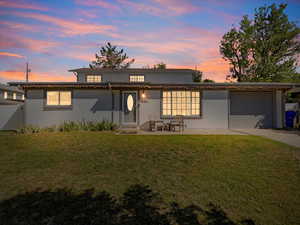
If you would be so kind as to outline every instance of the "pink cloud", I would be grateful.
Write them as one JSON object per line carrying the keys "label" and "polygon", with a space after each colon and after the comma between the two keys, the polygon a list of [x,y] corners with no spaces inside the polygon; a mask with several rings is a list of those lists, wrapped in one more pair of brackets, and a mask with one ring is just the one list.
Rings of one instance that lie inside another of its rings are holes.
{"label": "pink cloud", "polygon": [[22,37],[18,35],[14,34],[9,34],[5,32],[0,35],[0,48],[6,49],[13,48],[27,49],[36,52],[42,53],[46,53],[50,50],[60,45],[60,43],[58,42],[44,40],[40,40],[28,38],[23,36]]}
{"label": "pink cloud", "polygon": [[117,29],[113,26],[109,25],[103,25],[87,23],[75,22],[71,20],[68,20],[54,17],[37,13],[15,12],[11,13],[13,14],[20,17],[29,18],[37,20],[55,25],[58,27],[60,27],[60,31],[66,36],[83,35],[90,34],[94,34],[98,33],[107,35],[112,37],[116,37],[118,36],[114,31]]}
{"label": "pink cloud", "polygon": [[229,64],[224,60],[220,57],[218,58],[210,59],[202,62],[197,68],[204,72],[204,76],[205,78],[209,78],[219,82],[222,82],[226,80],[226,76],[228,75],[229,71]]}
{"label": "pink cloud", "polygon": [[166,9],[172,12],[176,15],[180,15],[188,13],[191,13],[199,10],[199,7],[197,7],[193,5],[188,1],[176,0],[152,0],[157,3],[158,3]]}
{"label": "pink cloud", "polygon": [[143,3],[133,2],[129,0],[118,0],[119,3],[133,9],[134,11],[139,12],[143,12],[154,15],[159,16],[163,16],[164,14],[164,10],[158,7],[156,7],[152,5],[145,4]]}
{"label": "pink cloud", "polygon": [[121,10],[119,6],[116,4],[109,3],[108,1],[100,0],[75,0],[76,3],[79,4],[87,6],[96,7],[94,6],[99,7],[113,11],[119,11]]}
{"label": "pink cloud", "polygon": [[8,21],[0,21],[0,25],[3,25],[9,28],[16,30],[21,30],[33,32],[39,32],[43,30],[45,29],[41,26],[35,25],[30,24],[30,25],[22,23],[17,22],[19,23]]}
{"label": "pink cloud", "polygon": [[4,0],[0,0],[0,7],[11,8],[28,9],[35,10],[46,11],[49,9],[43,6],[37,5],[39,4],[34,4],[22,1],[18,1]]}
{"label": "pink cloud", "polygon": [[25,57],[19,54],[12,53],[6,52],[0,52],[0,57],[3,56],[14,57],[19,58],[23,58]]}
{"label": "pink cloud", "polygon": [[152,2],[148,3],[135,2],[130,0],[118,0],[119,3],[132,9],[137,12],[144,12],[152,15],[161,16],[176,16],[180,15],[197,11],[199,8],[193,5],[187,1],[173,0],[152,0]]}
{"label": "pink cloud", "polygon": [[[65,82],[71,81],[69,82],[75,81],[75,77],[73,76],[65,76],[56,74],[40,73],[30,73],[29,76],[29,80],[33,82],[37,82],[38,81],[42,82],[51,81],[62,81],[60,82],[67,81]],[[12,81],[12,80],[17,81],[24,81],[25,79],[25,73],[22,71],[6,70],[8,71],[0,71],[0,78],[5,80]]]}
{"label": "pink cloud", "polygon": [[84,17],[88,18],[93,19],[97,18],[99,16],[99,12],[98,11],[94,9],[90,10],[83,9],[79,9],[78,11],[77,9],[77,14]]}

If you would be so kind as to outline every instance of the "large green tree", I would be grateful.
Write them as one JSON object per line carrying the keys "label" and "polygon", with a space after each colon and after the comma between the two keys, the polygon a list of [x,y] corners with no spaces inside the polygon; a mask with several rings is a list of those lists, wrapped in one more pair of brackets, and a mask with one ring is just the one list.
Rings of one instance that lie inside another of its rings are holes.
{"label": "large green tree", "polygon": [[104,47],[101,47],[100,52],[95,54],[96,60],[94,61],[90,64],[90,68],[99,68],[120,69],[125,69],[129,67],[134,61],[134,59],[130,59],[124,51],[123,49],[119,50],[118,51],[117,46],[113,46],[109,41]]}
{"label": "large green tree", "polygon": [[153,69],[166,69],[167,67],[167,66],[164,62],[160,62],[160,63],[153,65]]}
{"label": "large green tree", "polygon": [[254,18],[250,19],[248,16],[244,16],[240,23],[238,28],[233,28],[223,36],[220,45],[220,52],[225,60],[229,61],[230,67],[230,73],[227,78],[235,80],[240,82],[245,81],[263,81],[270,82],[299,81],[300,77],[296,70],[300,51],[300,37],[299,39],[300,30],[296,23],[289,21],[288,17],[284,12],[287,6],[286,4],[281,4],[277,6],[273,4],[270,6],[261,7],[255,10]]}

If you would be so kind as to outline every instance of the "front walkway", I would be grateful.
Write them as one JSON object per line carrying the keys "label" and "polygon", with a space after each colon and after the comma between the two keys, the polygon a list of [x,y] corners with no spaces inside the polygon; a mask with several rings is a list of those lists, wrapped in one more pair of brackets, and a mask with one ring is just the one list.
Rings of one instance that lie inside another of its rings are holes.
{"label": "front walkway", "polygon": [[279,130],[265,129],[186,129],[182,132],[169,132],[165,131],[161,132],[157,132],[143,131],[139,130],[136,134],[145,135],[178,135],[182,134],[187,135],[253,135],[265,137],[270,139],[291,145],[300,148],[300,132],[294,131]]}

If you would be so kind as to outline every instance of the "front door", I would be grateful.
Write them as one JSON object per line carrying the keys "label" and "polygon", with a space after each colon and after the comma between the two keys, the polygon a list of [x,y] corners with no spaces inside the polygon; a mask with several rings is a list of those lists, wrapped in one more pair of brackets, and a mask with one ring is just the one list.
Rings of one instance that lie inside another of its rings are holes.
{"label": "front door", "polygon": [[137,92],[131,91],[125,92],[123,92],[123,124],[134,125],[136,125],[137,121],[137,108],[136,110],[137,102]]}

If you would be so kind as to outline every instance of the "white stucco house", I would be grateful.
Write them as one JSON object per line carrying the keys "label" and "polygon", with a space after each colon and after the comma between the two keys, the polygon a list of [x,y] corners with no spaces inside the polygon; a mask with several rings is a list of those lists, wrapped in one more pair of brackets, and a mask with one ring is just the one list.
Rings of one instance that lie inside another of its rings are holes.
{"label": "white stucco house", "polygon": [[25,93],[24,116],[24,125],[32,125],[42,127],[60,124],[65,121],[96,121],[107,120],[115,123],[121,127],[135,127],[139,129],[148,129],[150,120],[169,120],[178,114],[183,116],[186,127],[191,129],[210,128],[282,128],[284,124],[284,93],[297,85],[289,83],[199,83],[193,82],[194,70],[186,69],[125,69],[121,70],[101,69],[80,68],[70,70],[76,77],[76,82],[10,82],[9,85],[22,88]]}

